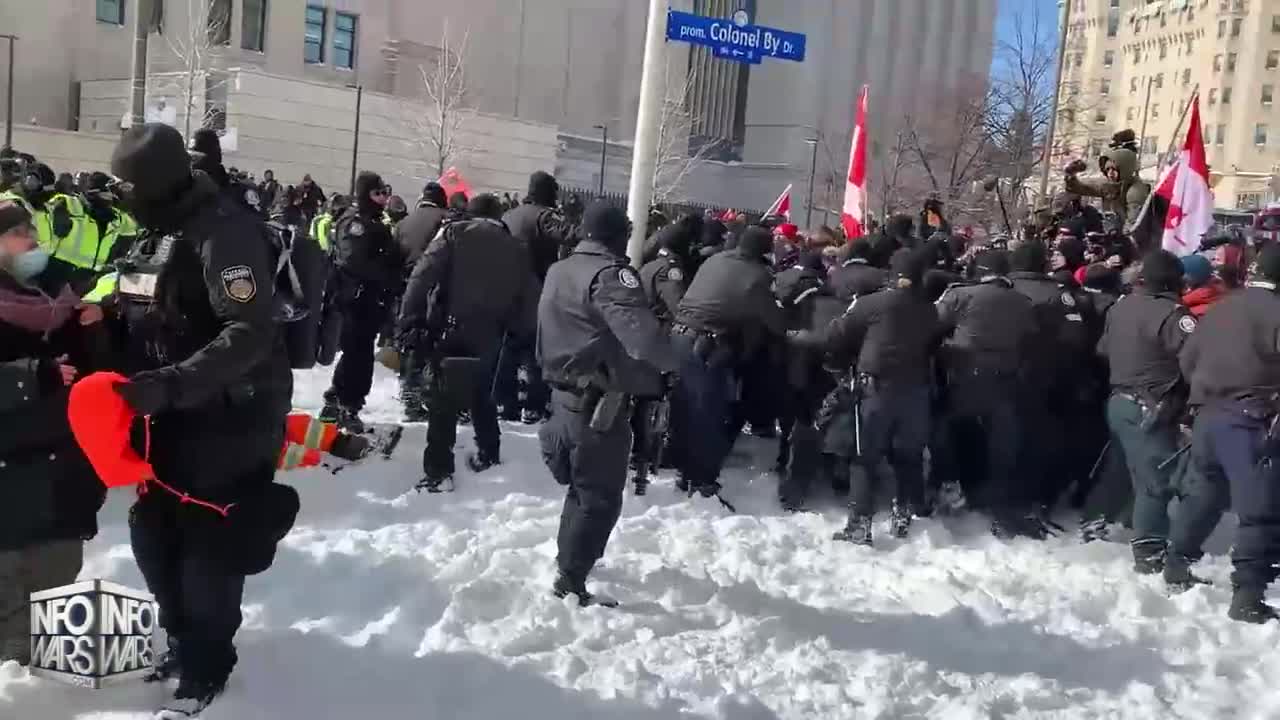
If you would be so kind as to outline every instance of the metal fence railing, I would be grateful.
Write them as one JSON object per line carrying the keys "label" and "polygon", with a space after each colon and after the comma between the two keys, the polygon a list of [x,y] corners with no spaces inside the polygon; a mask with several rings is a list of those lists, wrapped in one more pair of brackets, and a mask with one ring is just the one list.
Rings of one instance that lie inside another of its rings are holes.
{"label": "metal fence railing", "polygon": [[[706,204],[685,202],[687,203],[655,203],[655,207],[661,211],[667,218],[673,220],[687,213],[702,214],[709,210],[713,211],[718,218],[727,210],[732,209],[747,216],[749,223],[759,222],[764,211],[737,207],[731,208]],[[602,199],[617,207],[626,209],[628,197],[625,193],[607,192],[600,196],[599,191],[582,188],[562,186],[560,192],[560,200],[562,204],[572,196],[577,195],[585,205],[596,199]]]}

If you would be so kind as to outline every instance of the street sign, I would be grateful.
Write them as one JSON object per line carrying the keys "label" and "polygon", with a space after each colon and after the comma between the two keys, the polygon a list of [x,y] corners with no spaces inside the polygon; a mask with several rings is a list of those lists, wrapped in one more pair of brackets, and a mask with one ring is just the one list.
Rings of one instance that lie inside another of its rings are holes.
{"label": "street sign", "polygon": [[693,44],[708,47],[716,57],[748,64],[760,64],[765,57],[800,62],[804,62],[806,50],[806,35],[755,25],[748,24],[744,13],[735,13],[735,19],[708,17],[677,11],[668,11],[667,36],[668,40]]}

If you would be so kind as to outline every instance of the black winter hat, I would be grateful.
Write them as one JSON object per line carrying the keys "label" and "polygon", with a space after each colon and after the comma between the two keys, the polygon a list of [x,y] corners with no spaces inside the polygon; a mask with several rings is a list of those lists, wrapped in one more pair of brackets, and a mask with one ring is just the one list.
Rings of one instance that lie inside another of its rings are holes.
{"label": "black winter hat", "polygon": [[1074,269],[1084,265],[1084,258],[1086,247],[1084,241],[1077,237],[1072,236],[1070,237],[1063,237],[1058,240],[1056,246],[1057,251],[1063,255],[1069,267]]}
{"label": "black winter hat", "polygon": [[773,249],[773,234],[768,230],[759,226],[752,226],[745,229],[738,241],[737,248],[742,254],[751,257],[762,257]]}
{"label": "black winter hat", "polygon": [[1011,254],[1011,266],[1015,271],[1043,273],[1047,270],[1047,253],[1045,248],[1040,242],[1030,241],[1019,245]]}
{"label": "black winter hat", "polygon": [[432,181],[425,185],[422,193],[423,199],[435,205],[440,208],[445,208],[447,204],[448,200],[445,190],[439,183]]}
{"label": "black winter hat", "polygon": [[975,259],[975,265],[980,276],[1006,276],[1010,271],[1010,260],[1008,251],[989,249],[978,253]]}
{"label": "black winter hat", "polygon": [[501,220],[503,213],[502,201],[495,195],[486,193],[477,195],[468,202],[467,208],[467,212],[474,217],[485,218],[496,220]]}
{"label": "black winter hat", "polygon": [[355,185],[357,201],[367,201],[372,192],[385,186],[380,176],[376,173],[367,171],[359,173]]}
{"label": "black winter hat", "polygon": [[1143,257],[1141,276],[1144,285],[1157,292],[1165,292],[1178,290],[1182,287],[1183,279],[1183,271],[1181,263],[1177,256],[1165,250],[1154,250]]}
{"label": "black winter hat", "polygon": [[191,150],[204,156],[206,162],[219,165],[223,164],[223,156],[219,138],[213,129],[203,128],[196,131],[193,136]]}
{"label": "black winter hat", "polygon": [[111,163],[112,174],[123,181],[132,184],[132,194],[139,199],[166,200],[173,197],[192,183],[192,172],[190,160],[181,135],[175,128],[159,123],[150,123],[131,128],[125,132],[113,153]]}
{"label": "black winter hat", "polygon": [[890,259],[890,270],[895,277],[910,280],[913,284],[920,283],[924,271],[921,253],[916,251],[904,248],[895,252]]}
{"label": "black winter hat", "polygon": [[549,207],[555,206],[559,192],[559,185],[553,176],[543,171],[536,171],[530,177],[526,200],[533,203]]}
{"label": "black winter hat", "polygon": [[872,242],[865,237],[862,237],[855,240],[849,244],[847,253],[849,258],[868,259],[872,253]]}
{"label": "black winter hat", "polygon": [[583,218],[583,228],[586,239],[598,242],[618,254],[624,254],[631,229],[631,225],[624,211],[604,201],[595,201],[585,211]]}
{"label": "black winter hat", "polygon": [[32,222],[32,216],[20,203],[12,201],[0,201],[0,236],[24,225],[29,226]]}
{"label": "black winter hat", "polygon": [[1280,282],[1280,244],[1268,243],[1258,255],[1251,270],[1253,274],[1266,281],[1273,282]]}

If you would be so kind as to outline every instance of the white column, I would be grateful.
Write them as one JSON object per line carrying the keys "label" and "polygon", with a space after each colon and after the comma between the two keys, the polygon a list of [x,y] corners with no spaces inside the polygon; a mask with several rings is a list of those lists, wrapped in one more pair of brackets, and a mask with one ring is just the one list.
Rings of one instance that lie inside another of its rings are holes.
{"label": "white column", "polygon": [[665,60],[666,44],[667,0],[650,0],[640,94],[628,202],[628,215],[634,228],[628,245],[628,256],[637,268],[641,264],[656,165],[662,109],[666,90]]}

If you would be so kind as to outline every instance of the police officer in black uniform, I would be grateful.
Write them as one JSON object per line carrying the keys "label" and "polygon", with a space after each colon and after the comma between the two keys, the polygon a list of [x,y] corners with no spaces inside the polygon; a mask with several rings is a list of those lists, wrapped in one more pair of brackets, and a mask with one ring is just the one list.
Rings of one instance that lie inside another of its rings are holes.
{"label": "police officer in black uniform", "polygon": [[679,364],[669,339],[650,308],[637,273],[628,265],[625,250],[631,226],[623,212],[600,201],[587,208],[583,224],[585,236],[571,255],[550,267],[538,306],[537,357],[552,388],[553,413],[539,433],[543,457],[555,480],[568,488],[558,534],[558,574],[553,591],[559,596],[576,595],[581,605],[601,602],[586,590],[585,579],[603,553],[620,511],[632,438],[628,419],[630,398],[661,394],[664,374],[674,372]]}
{"label": "police officer in black uniform", "polygon": [[418,487],[434,492],[452,489],[457,418],[459,410],[470,409],[478,451],[466,460],[472,472],[481,472],[499,463],[500,432],[492,392],[493,378],[504,339],[514,337],[528,343],[533,334],[538,286],[526,251],[501,222],[501,202],[495,195],[483,194],[471,199],[468,209],[473,220],[448,224],[429,245],[410,277],[399,319],[400,344],[424,355],[431,369],[427,440],[423,461],[425,477]]}
{"label": "police officer in black uniform", "polygon": [[[1276,429],[1280,408],[1280,244],[1272,242],[1262,250],[1244,287],[1222,298],[1201,320],[1180,354],[1180,368],[1190,384],[1190,403],[1199,408],[1192,439],[1192,468],[1213,489],[1229,482],[1230,504],[1240,520],[1232,550],[1234,593],[1229,612],[1231,619],[1259,624],[1280,618],[1280,612],[1263,601],[1267,587],[1276,579],[1280,560],[1280,443]],[[1111,311],[1113,315],[1129,302],[1126,298]],[[1165,573],[1175,556],[1171,550]],[[1204,526],[1213,529],[1206,516]]]}
{"label": "police officer in black uniform", "polygon": [[[1178,482],[1183,465],[1168,461],[1179,449],[1179,423],[1187,402],[1187,388],[1180,374],[1178,355],[1196,330],[1196,320],[1181,303],[1182,271],[1177,257],[1162,249],[1144,257],[1140,285],[1111,309],[1097,350],[1109,361],[1112,393],[1107,406],[1107,421],[1112,433],[1122,447],[1132,477],[1134,494],[1132,551],[1135,571],[1142,574],[1164,573],[1169,585],[1184,588],[1198,582],[1188,569],[1202,554],[1201,546],[1217,524],[1226,503],[1225,480],[1213,474],[1188,473]],[[1179,510],[1171,521],[1167,507],[1174,494],[1181,496]],[[1240,335],[1228,341],[1235,352],[1240,352]]]}
{"label": "police officer in black uniform", "polygon": [[260,218],[265,219],[271,209],[263,204],[257,187],[229,174],[223,164],[223,158],[219,137],[213,129],[203,128],[196,131],[193,135],[191,153],[192,162],[195,168],[207,174],[224,193]]}
{"label": "police officer in black uniform", "polygon": [[[406,283],[429,244],[436,238],[447,217],[447,200],[444,188],[434,181],[426,184],[416,209],[395,227],[394,236],[404,258],[404,277]],[[417,354],[412,348],[400,348],[403,354],[401,376],[401,398],[407,422],[422,422],[428,418],[423,400],[423,385],[425,380],[426,358]]]}
{"label": "police officer in black uniform", "polygon": [[[948,447],[954,461],[945,466],[958,475],[968,500],[993,511],[992,533],[1002,537],[1021,535],[1044,537],[1044,527],[1028,516],[1033,499],[1016,476],[1017,462],[1022,441],[1015,391],[1022,359],[1035,335],[1035,318],[1031,301],[1015,290],[1009,278],[1010,260],[1006,251],[985,250],[975,258],[976,284],[951,286],[936,303],[945,343],[942,352],[946,369],[950,408]],[[984,466],[981,451],[985,450],[985,473],[973,471]],[[962,453],[976,453],[979,457],[961,458]]]}
{"label": "police officer in black uniform", "polygon": [[324,395],[325,403],[320,418],[327,422],[336,422],[349,431],[363,433],[364,427],[359,415],[371,386],[374,366],[374,342],[402,283],[403,259],[388,227],[382,221],[382,214],[389,194],[379,175],[363,171],[357,178],[355,204],[337,222],[335,228],[335,289],[339,307],[343,310],[340,344],[342,355],[335,368],[331,386]]}
{"label": "police officer in black uniform", "polygon": [[868,238],[858,238],[848,246],[846,258],[830,274],[830,285],[837,298],[850,303],[854,298],[876,292],[885,286],[888,278],[884,269],[871,265],[872,246]]}
{"label": "police officer in black uniform", "polygon": [[755,355],[766,340],[785,337],[785,319],[771,289],[772,277],[765,255],[772,250],[772,233],[758,226],[745,229],[736,247],[711,256],[700,269],[681,302],[673,327],[673,343],[682,360],[680,393],[677,402],[683,426],[701,433],[697,452],[689,451],[682,459],[680,489],[693,489],[708,497],[719,494],[718,474],[733,444],[728,431],[733,400],[730,390],[740,373],[740,365]]}
{"label": "police officer in black uniform", "polygon": [[168,632],[171,652],[156,664],[158,673],[172,672],[180,661],[181,681],[169,710],[177,717],[195,716],[222,690],[238,658],[232,641],[242,621],[240,608],[246,575],[264,571],[271,563],[276,544],[290,528],[298,508],[297,494],[273,481],[292,395],[292,376],[281,329],[273,317],[274,268],[270,256],[271,241],[262,223],[222,194],[204,172],[193,173],[180,133],[164,124],[148,124],[126,131],[112,158],[112,171],[121,181],[122,198],[145,232],[122,263],[117,289],[117,330],[129,379],[115,388],[140,417],[133,437],[136,450],[146,454],[157,476],[131,510],[132,546],[138,566],[161,607],[161,623]]}
{"label": "police officer in black uniform", "polygon": [[[578,237],[573,225],[556,207],[560,187],[552,175],[540,171],[531,174],[527,193],[520,206],[505,213],[502,219],[512,233],[526,248],[539,282],[544,280],[551,265],[571,249]],[[497,387],[506,420],[520,419],[529,424],[537,423],[545,417],[547,406],[547,388],[530,346],[509,344],[503,355]],[[518,369],[522,364],[527,372],[526,395],[523,403],[519,401]]]}

